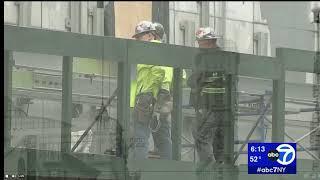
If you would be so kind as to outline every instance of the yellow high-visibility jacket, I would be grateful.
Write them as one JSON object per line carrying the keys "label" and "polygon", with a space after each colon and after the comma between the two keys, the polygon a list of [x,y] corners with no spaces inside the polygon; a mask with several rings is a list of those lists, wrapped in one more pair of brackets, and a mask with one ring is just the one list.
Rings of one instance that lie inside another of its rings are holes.
{"label": "yellow high-visibility jacket", "polygon": [[[154,97],[157,98],[158,93],[160,89],[164,89],[170,91],[172,83],[173,73],[173,68],[171,67],[163,66],[159,66],[142,64],[138,64],[137,67],[137,79],[131,82],[130,101],[130,107],[134,107],[135,102],[135,98],[137,94],[145,92],[152,92]],[[162,43],[161,42],[161,41],[154,40],[150,42]],[[186,79],[186,74],[184,70],[183,73],[183,78]]]}

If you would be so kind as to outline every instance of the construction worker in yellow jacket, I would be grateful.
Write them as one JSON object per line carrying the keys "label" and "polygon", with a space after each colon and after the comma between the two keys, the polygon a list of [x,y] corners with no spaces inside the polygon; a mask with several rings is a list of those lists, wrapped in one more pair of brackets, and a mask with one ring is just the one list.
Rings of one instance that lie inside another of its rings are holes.
{"label": "construction worker in yellow jacket", "polygon": [[[161,159],[172,159],[171,124],[172,97],[170,93],[173,71],[174,70],[170,67],[159,66],[143,64],[137,64],[137,76],[136,81],[132,81],[131,90],[130,105],[133,109],[134,132],[133,137],[130,142],[129,154],[129,158],[138,159],[144,159],[148,157],[149,144],[148,140],[152,132],[155,148],[160,156]],[[154,23],[147,21],[142,21],[136,26],[134,35],[133,36],[136,40],[160,43],[164,33],[162,25],[158,23]]]}

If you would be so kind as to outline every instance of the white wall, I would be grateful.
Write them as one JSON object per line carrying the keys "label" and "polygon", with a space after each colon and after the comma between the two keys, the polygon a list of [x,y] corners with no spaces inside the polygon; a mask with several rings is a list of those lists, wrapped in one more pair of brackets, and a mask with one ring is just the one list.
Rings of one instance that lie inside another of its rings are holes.
{"label": "white wall", "polygon": [[[259,2],[255,2],[254,6],[252,2],[226,2],[226,32],[220,32],[220,26],[223,26],[225,19],[221,18],[223,13],[222,6],[222,1],[218,2],[209,2],[210,10],[210,26],[216,30],[217,34],[222,35],[224,34],[223,42],[219,42],[221,46],[225,47],[225,50],[233,51],[250,54],[253,54],[253,33],[260,32],[269,33],[268,26],[264,25],[260,25],[256,27],[252,24],[253,20],[256,22],[264,22],[265,20],[261,19],[260,6]],[[196,30],[199,26],[199,11],[198,6],[196,2],[170,2],[170,43],[182,45],[182,32],[179,27],[179,23],[184,20],[194,21]],[[266,55],[270,55],[270,51],[268,51]],[[252,11],[255,6],[255,12]],[[269,38],[266,43],[269,44]],[[254,17],[253,12],[255,15]]]}
{"label": "white wall", "polygon": [[4,22],[7,23],[17,24],[18,22],[18,10],[17,6],[16,6],[14,1],[8,1],[4,2]]}

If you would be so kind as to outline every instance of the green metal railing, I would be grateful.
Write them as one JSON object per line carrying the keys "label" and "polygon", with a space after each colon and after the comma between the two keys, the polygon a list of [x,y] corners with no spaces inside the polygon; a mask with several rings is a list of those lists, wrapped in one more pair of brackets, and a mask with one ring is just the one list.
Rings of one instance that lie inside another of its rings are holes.
{"label": "green metal railing", "polygon": [[[126,179],[128,176],[122,176],[127,170],[126,165],[128,133],[130,114],[129,102],[130,98],[130,85],[131,65],[138,64],[151,64],[156,65],[169,66],[174,68],[173,94],[174,94],[174,109],[172,114],[174,121],[172,125],[173,155],[173,161],[150,161],[141,162],[142,166],[149,167],[160,167],[164,169],[175,167],[178,169],[184,167],[190,170],[191,165],[187,163],[177,162],[181,159],[182,103],[182,69],[193,69],[195,57],[201,52],[198,48],[193,48],[167,44],[161,44],[145,42],[108,37],[89,35],[67,32],[53,31],[8,25],[4,25],[5,98],[7,99],[5,109],[5,113],[10,111],[10,101],[12,90],[10,86],[12,71],[12,53],[16,51],[52,55],[63,56],[63,61],[62,74],[63,78],[62,93],[63,100],[62,105],[62,126],[61,130],[62,138],[61,147],[64,147],[61,151],[66,153],[61,153],[62,159],[70,155],[71,145],[71,129],[68,125],[71,121],[71,112],[69,108],[72,103],[72,84],[69,75],[72,71],[72,67],[68,61],[75,57],[106,60],[118,63],[118,71],[117,118],[119,125],[117,129],[118,133],[117,140],[117,158],[112,158],[101,155],[101,159],[106,158],[106,162],[113,162],[118,168],[113,170],[118,179]],[[208,58],[210,65],[202,70],[211,70],[217,68],[221,68],[231,74],[250,77],[268,79],[273,81],[272,116],[272,142],[279,142],[284,141],[285,133],[284,129],[285,125],[285,70],[314,73],[313,60],[315,56],[315,52],[282,48],[277,48],[276,58],[271,57],[259,56],[223,51],[217,52]],[[5,152],[8,152],[10,148],[10,141],[11,129],[9,125],[11,122],[11,117],[8,112],[5,116],[4,138],[5,142]],[[74,153],[74,156],[84,161],[88,156]],[[33,158],[38,158],[46,151],[38,151],[39,155]],[[176,178],[187,179],[192,177],[185,178],[182,176]],[[233,138],[229,145],[234,144]],[[234,67],[239,68],[234,73]],[[23,149],[19,152],[23,153]]]}

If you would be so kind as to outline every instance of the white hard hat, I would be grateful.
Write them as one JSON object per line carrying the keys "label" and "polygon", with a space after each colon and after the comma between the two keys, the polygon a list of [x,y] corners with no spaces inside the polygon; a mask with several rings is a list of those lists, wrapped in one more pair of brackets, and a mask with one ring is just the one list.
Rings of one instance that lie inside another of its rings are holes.
{"label": "white hard hat", "polygon": [[156,31],[155,27],[153,23],[149,21],[141,21],[135,28],[135,34],[131,37],[135,38],[136,36],[146,32],[154,32]]}
{"label": "white hard hat", "polygon": [[163,25],[159,23],[155,22],[154,25],[155,29],[156,29],[155,33],[161,38],[159,39],[163,39],[164,34],[165,34]]}
{"label": "white hard hat", "polygon": [[221,38],[215,34],[213,29],[210,27],[200,27],[196,32],[196,38],[198,41],[201,40],[212,39],[216,39]]}

